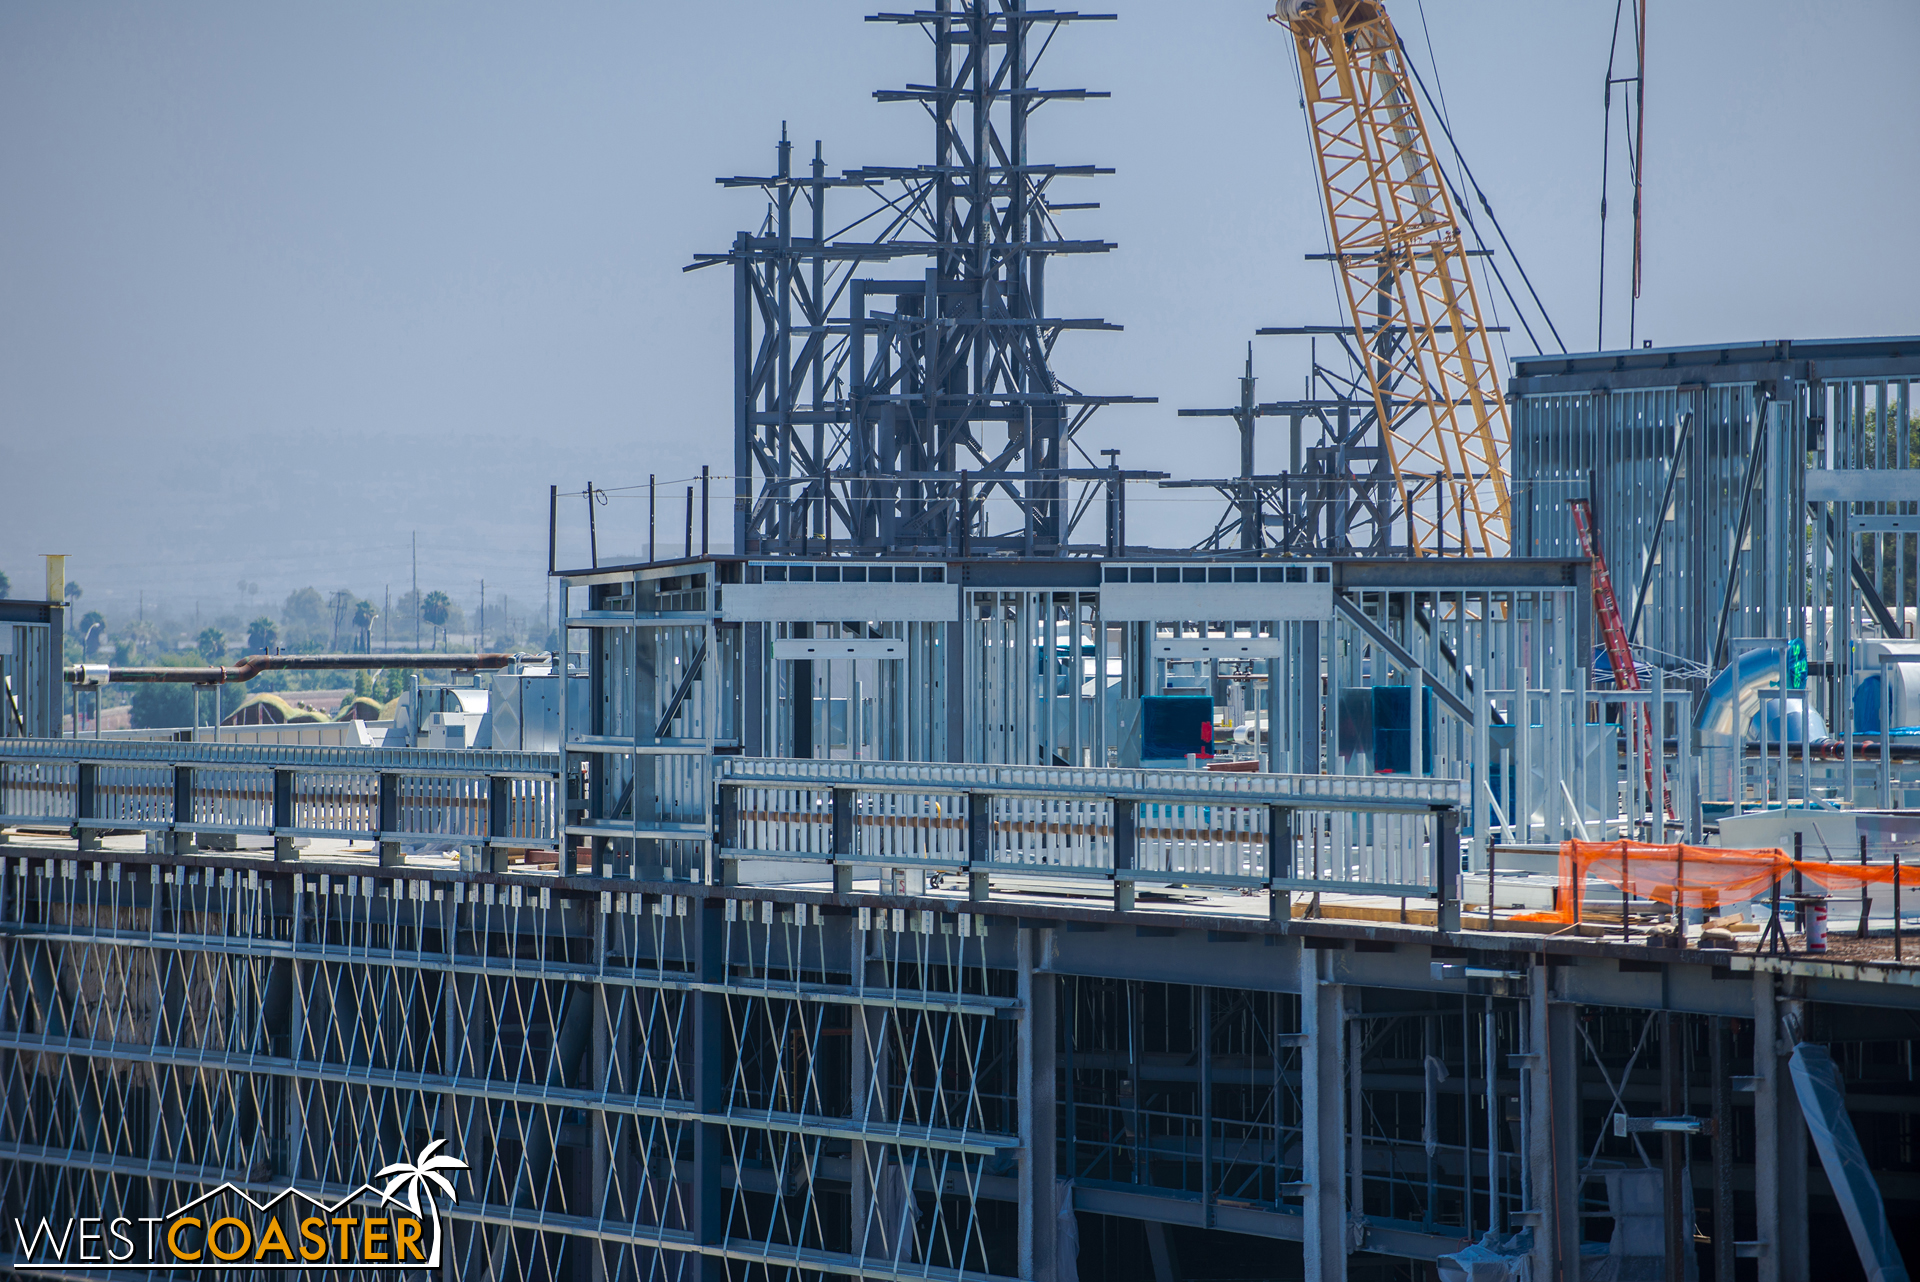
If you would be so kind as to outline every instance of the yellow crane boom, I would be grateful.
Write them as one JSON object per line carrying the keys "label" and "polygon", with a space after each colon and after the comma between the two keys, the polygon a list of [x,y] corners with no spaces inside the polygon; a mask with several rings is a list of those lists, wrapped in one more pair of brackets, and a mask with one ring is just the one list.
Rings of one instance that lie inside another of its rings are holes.
{"label": "yellow crane boom", "polygon": [[1416,553],[1506,554],[1510,548],[1511,512],[1505,468],[1511,433],[1507,408],[1458,221],[1420,110],[1404,53],[1385,9],[1374,0],[1278,0],[1273,17],[1294,37],[1337,270],[1351,321],[1362,346],[1379,423]]}

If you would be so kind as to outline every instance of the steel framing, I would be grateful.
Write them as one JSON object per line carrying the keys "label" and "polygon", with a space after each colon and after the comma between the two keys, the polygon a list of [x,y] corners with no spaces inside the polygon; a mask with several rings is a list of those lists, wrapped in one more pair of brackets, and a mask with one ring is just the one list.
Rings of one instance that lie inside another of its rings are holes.
{"label": "steel framing", "polygon": [[[1570,836],[1700,833],[1699,787],[1684,712],[1704,670],[1753,639],[1804,639],[1829,717],[1849,728],[1852,641],[1920,614],[1920,488],[1860,474],[1910,471],[1915,341],[1773,344],[1521,360],[1514,385],[1513,558],[1329,558],[1395,552],[1502,548],[1507,508],[1473,457],[1440,457],[1432,484],[1391,491],[1385,453],[1413,407],[1445,419],[1485,381],[1490,355],[1424,372],[1401,339],[1441,299],[1461,336],[1459,246],[1389,247],[1405,298],[1341,235],[1349,303],[1377,305],[1363,368],[1376,397],[1260,404],[1242,381],[1242,476],[1211,484],[1235,506],[1192,557],[1128,546],[1122,469],[1093,466],[1075,436],[1098,406],[1054,371],[1057,338],[1106,323],[1049,315],[1047,260],[1111,247],[1061,232],[1053,184],[1099,170],[1034,162],[1028,133],[1039,105],[1097,94],[1038,88],[1032,76],[1056,27],[1091,17],[1006,0],[943,0],[890,21],[931,37],[933,81],[877,95],[928,111],[935,151],[927,165],[799,172],[784,136],[773,175],[722,180],[767,193],[767,222],[699,262],[734,268],[735,554],[558,573],[564,712],[559,753],[367,751],[28,738],[0,744],[0,823],[29,831],[0,849],[0,1219],[160,1209],[219,1184],[342,1195],[385,1163],[443,1138],[469,1162],[442,1276],[517,1280],[1166,1277],[1171,1227],[1218,1251],[1235,1235],[1292,1244],[1314,1282],[1394,1259],[1430,1261],[1488,1233],[1530,1254],[1534,1278],[1582,1278],[1585,1230],[1657,1187],[1670,1277],[1703,1227],[1718,1279],[1749,1258],[1762,1282],[1808,1277],[1818,1199],[1784,1056],[1803,1035],[1840,1047],[1856,1109],[1884,1118],[1887,1197],[1920,1203],[1910,1079],[1920,992],[1910,967],[1662,949],[1581,934],[1475,929]],[[1559,500],[1590,493],[1619,582],[1650,585],[1638,641],[1663,666],[1646,695],[1678,734],[1621,750],[1609,708],[1631,696],[1590,688],[1586,586]],[[1124,765],[1123,704],[1173,689],[1209,689],[1247,731],[1247,773]],[[1252,473],[1254,422],[1335,413],[1336,430],[1279,478]],[[1387,776],[1373,713],[1405,703],[1408,771]],[[88,1269],[0,1242],[0,1272],[82,1278]],[[1391,120],[1412,95],[1375,68],[1363,104]],[[1325,106],[1342,73],[1306,62],[1328,135],[1352,134]],[[1760,758],[1760,801],[1791,800],[1790,765]],[[1700,1115],[1712,1128],[1645,1141],[1652,1119]],[[1105,539],[1078,533],[1104,495]]]}
{"label": "steel framing", "polygon": [[[1726,637],[1804,637],[1815,660],[1833,660],[1847,635],[1877,630],[1868,607],[1833,569],[1840,562],[1838,522],[1830,535],[1806,505],[1809,472],[1903,471],[1913,467],[1912,385],[1920,370],[1911,340],[1848,340],[1666,349],[1518,360],[1512,388],[1517,399],[1514,484],[1525,489],[1518,541],[1537,555],[1565,554],[1574,542],[1561,499],[1593,488],[1603,548],[1624,591],[1636,591],[1657,532],[1661,542],[1636,643],[1695,668],[1716,664],[1717,611],[1733,579]],[[1880,601],[1896,615],[1916,609],[1910,537],[1900,530],[1861,530],[1854,551]],[[1908,504],[1883,500],[1846,505],[1849,515],[1868,518],[1903,514]],[[1899,426],[1893,433],[1879,429],[1891,416]]]}
{"label": "steel framing", "polygon": [[61,650],[65,633],[65,608],[59,605],[24,601],[0,600],[0,738],[58,737],[65,702],[60,682]]}
{"label": "steel framing", "polygon": [[[1518,545],[1536,555],[1563,553],[1575,544],[1562,499],[1586,493],[1595,499],[1602,549],[1623,589],[1633,642],[1672,687],[1695,692],[1749,640],[1800,641],[1812,676],[1809,701],[1833,733],[1851,743],[1855,733],[1855,641],[1903,635],[1920,612],[1920,571],[1915,568],[1913,513],[1920,510],[1920,482],[1915,481],[1914,383],[1920,368],[1912,339],[1860,339],[1741,344],[1517,359],[1514,467]],[[1849,801],[1892,791],[1892,764],[1855,761],[1850,748],[1837,768],[1799,761],[1802,795]],[[1706,773],[1722,804],[1784,796],[1789,779],[1769,786],[1764,767],[1728,788],[1722,781],[1736,770],[1731,759]],[[1751,750],[1708,743],[1704,750],[1743,759]],[[1869,473],[1873,493],[1857,490]]]}
{"label": "steel framing", "polygon": [[[728,253],[700,256],[692,267],[727,261],[735,274],[735,551],[744,553],[999,548],[1035,555],[1064,554],[1097,495],[1122,484],[1117,468],[1097,468],[1073,438],[1100,406],[1144,398],[1085,394],[1062,380],[1053,365],[1053,345],[1066,331],[1116,329],[1106,321],[1050,314],[1044,269],[1054,256],[1104,252],[1113,246],[1063,232],[1057,215],[1077,206],[1052,199],[1056,181],[1108,172],[1095,166],[1046,164],[1030,154],[1032,118],[1046,104],[1107,96],[1092,90],[1043,88],[1032,77],[1052,39],[1065,24],[1113,16],[1029,8],[1024,0],[941,0],[923,10],[875,15],[871,20],[923,29],[933,48],[931,82],[876,92],[878,101],[919,104],[933,124],[932,158],[920,165],[862,167],[830,177],[818,143],[808,173],[795,173],[791,143],[783,136],[774,173],[719,181],[766,192],[769,214],[757,232],[740,232]],[[876,278],[868,271],[925,260],[923,271]],[[827,212],[832,192],[853,195],[848,212]]]}

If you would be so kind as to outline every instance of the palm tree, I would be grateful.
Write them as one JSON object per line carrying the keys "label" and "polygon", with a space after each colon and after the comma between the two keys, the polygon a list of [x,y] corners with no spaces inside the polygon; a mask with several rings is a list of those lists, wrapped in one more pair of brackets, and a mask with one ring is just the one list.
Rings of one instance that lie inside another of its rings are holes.
{"label": "palm tree", "polygon": [[271,650],[277,641],[277,626],[271,618],[262,615],[248,624],[248,653],[265,653]]}
{"label": "palm tree", "polygon": [[143,620],[137,620],[123,628],[124,638],[129,648],[129,656],[153,654],[158,647],[159,639],[158,629],[153,623]]}
{"label": "palm tree", "polygon": [[210,626],[201,632],[197,639],[197,649],[209,664],[215,663],[224,656],[227,648],[223,633]]}
{"label": "palm tree", "polygon": [[[447,1141],[443,1138],[432,1141],[411,1163],[403,1162],[389,1165],[376,1173],[375,1180],[391,1178],[381,1195],[384,1200],[405,1206],[416,1217],[425,1218],[421,1203],[421,1189],[426,1186],[434,1225],[435,1241],[429,1259],[437,1258],[440,1246],[441,1225],[438,1209],[431,1206],[431,1196],[436,1190],[450,1202],[457,1202],[457,1194],[452,1184],[441,1172],[470,1169],[463,1160],[437,1152]],[[406,1195],[403,1202],[394,1195],[404,1187]]]}
{"label": "palm tree", "polygon": [[444,627],[450,617],[452,604],[450,599],[444,592],[436,590],[427,595],[421,604],[422,616],[428,623],[441,630],[441,642],[445,640]]}
{"label": "palm tree", "polygon": [[370,634],[371,624],[378,616],[378,612],[369,600],[360,600],[354,606],[352,616],[353,626],[360,635],[360,647],[362,652],[369,653],[371,649]]}

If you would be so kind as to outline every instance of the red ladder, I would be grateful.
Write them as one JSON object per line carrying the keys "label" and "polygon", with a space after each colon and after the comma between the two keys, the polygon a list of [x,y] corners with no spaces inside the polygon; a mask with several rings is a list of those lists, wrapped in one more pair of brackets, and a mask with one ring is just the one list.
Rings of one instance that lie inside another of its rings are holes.
{"label": "red ladder", "polygon": [[[1594,602],[1616,689],[1639,692],[1642,688],[1609,573],[1595,534],[1590,499],[1576,498],[1569,503],[1582,551],[1590,560]],[[1653,753],[1664,751],[1654,738],[1650,709],[1643,701],[1639,706],[1647,788],[1650,796],[1655,792]],[[1671,796],[1663,797],[1668,815],[1672,815]]]}

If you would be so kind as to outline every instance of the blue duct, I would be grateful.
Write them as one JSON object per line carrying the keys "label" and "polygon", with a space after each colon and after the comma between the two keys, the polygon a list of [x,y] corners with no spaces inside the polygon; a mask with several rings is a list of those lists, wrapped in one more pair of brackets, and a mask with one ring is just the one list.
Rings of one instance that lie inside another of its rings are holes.
{"label": "blue duct", "polygon": [[1790,698],[1783,700],[1777,696],[1763,698],[1760,708],[1748,722],[1747,736],[1750,741],[1777,744],[1781,738],[1781,710],[1784,701],[1786,711],[1786,738],[1791,745],[1828,738],[1829,730],[1819,711],[1810,707],[1805,698]]}
{"label": "blue duct", "polygon": [[1712,678],[1703,697],[1694,726],[1702,736],[1712,735],[1725,739],[1734,739],[1742,728],[1735,725],[1736,712],[1741,704],[1754,705],[1751,701],[1761,697],[1761,692],[1774,690],[1782,671],[1782,651],[1777,645],[1746,650]]}
{"label": "blue duct", "polygon": [[1873,672],[1862,678],[1856,685],[1853,692],[1852,727],[1856,734],[1878,734],[1881,729],[1881,706],[1883,679],[1881,673]]}

